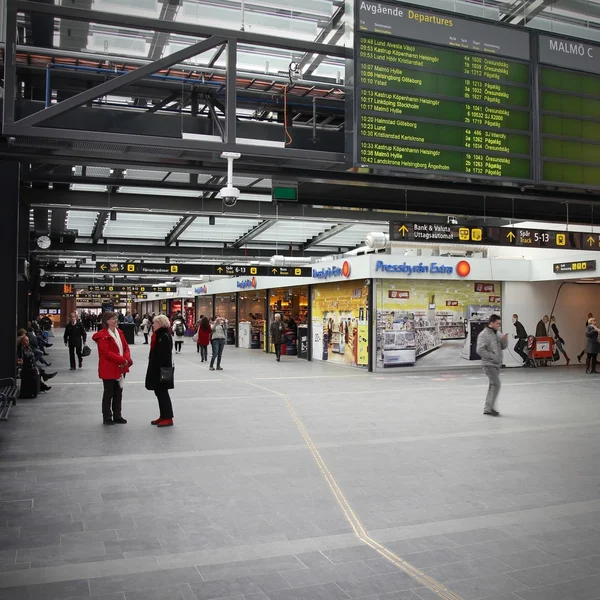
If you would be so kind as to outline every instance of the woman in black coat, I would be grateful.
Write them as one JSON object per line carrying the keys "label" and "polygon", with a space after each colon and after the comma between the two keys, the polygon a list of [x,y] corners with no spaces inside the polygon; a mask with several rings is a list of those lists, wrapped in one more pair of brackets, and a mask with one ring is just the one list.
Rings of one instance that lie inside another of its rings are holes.
{"label": "woman in black coat", "polygon": [[172,357],[173,343],[170,328],[170,324],[166,316],[160,315],[153,320],[153,328],[154,332],[151,341],[151,347],[145,385],[146,389],[153,390],[157,398],[160,411],[160,415],[158,419],[151,421],[151,424],[161,427],[173,426],[173,414],[172,405],[169,393],[169,389],[173,389],[174,385],[160,382],[160,377],[161,367],[173,367]]}
{"label": "woman in black coat", "polygon": [[596,319],[592,317],[588,321],[588,325],[586,331],[586,352],[587,356],[586,361],[586,373],[597,373],[596,369],[597,363],[597,356],[600,351],[599,335],[600,331],[598,328]]}

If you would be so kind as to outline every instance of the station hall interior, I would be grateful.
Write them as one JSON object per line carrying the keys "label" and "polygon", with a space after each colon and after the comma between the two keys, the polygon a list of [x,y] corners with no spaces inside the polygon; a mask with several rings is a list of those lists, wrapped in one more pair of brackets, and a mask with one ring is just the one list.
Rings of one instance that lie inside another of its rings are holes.
{"label": "station hall interior", "polygon": [[8,323],[0,340],[0,600],[600,600],[600,420],[596,418],[600,304],[600,0],[588,0],[1,0],[0,9],[1,110],[0,148],[2,303]]}

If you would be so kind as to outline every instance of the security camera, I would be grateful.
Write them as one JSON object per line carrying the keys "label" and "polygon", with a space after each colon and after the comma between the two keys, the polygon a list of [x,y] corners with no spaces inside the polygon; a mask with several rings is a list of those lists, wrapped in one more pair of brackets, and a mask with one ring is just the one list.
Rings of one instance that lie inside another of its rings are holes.
{"label": "security camera", "polygon": [[230,207],[234,207],[240,195],[240,189],[233,187],[230,183],[220,190],[219,194],[222,199],[225,206]]}
{"label": "security camera", "polygon": [[369,286],[370,284],[370,279],[365,279],[365,286]]}

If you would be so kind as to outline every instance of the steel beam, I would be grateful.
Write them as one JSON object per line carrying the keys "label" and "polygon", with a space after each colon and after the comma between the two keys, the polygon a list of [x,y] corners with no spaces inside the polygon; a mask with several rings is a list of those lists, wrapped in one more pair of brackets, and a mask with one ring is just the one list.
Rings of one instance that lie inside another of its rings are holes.
{"label": "steel beam", "polygon": [[209,25],[192,24],[179,22],[171,22],[131,15],[121,12],[114,13],[79,9],[70,6],[46,5],[30,0],[8,0],[8,7],[23,12],[29,13],[46,14],[56,18],[76,20],[108,25],[120,28],[127,28],[166,32],[195,37],[204,37],[215,36],[234,37],[241,43],[264,47],[288,49],[302,53],[306,52],[333,56],[346,57],[347,53],[346,48],[293,39],[286,37],[269,36],[245,31],[238,31],[216,28]]}
{"label": "steel beam", "polygon": [[240,248],[256,237],[263,232],[267,230],[273,226],[277,221],[273,219],[267,219],[247,232],[239,238],[232,244],[228,247],[235,248]]}
{"label": "steel beam", "polygon": [[178,90],[177,92],[173,92],[167,97],[158,103],[149,108],[147,112],[150,113],[154,113],[166,107],[167,105],[176,100],[180,97],[181,94]]}
{"label": "steel beam", "polygon": [[20,120],[18,124],[24,127],[30,127],[41,123],[100,97],[114,92],[123,87],[155,73],[176,63],[190,58],[222,44],[226,43],[227,39],[222,37],[213,36],[146,65],[124,75],[119,76],[69,98]]}
{"label": "steel beam", "polygon": [[236,87],[237,67],[237,41],[230,38],[227,44],[226,77],[226,105],[225,134],[222,140],[227,143],[236,143],[236,121],[237,91]]}
{"label": "steel beam", "polygon": [[147,196],[139,194],[114,194],[109,197],[107,193],[51,190],[42,191],[23,188],[21,195],[33,207],[50,208],[55,207],[74,208],[85,211],[116,210],[120,212],[129,212],[207,216],[219,216],[255,219],[257,214],[264,219],[295,220],[356,224],[361,223],[371,223],[375,226],[391,219],[397,219],[397,212],[379,211],[359,211],[344,209],[324,209],[293,203],[275,205],[269,202],[263,202],[239,200],[235,207],[224,210],[221,199],[203,199],[167,196]]}
{"label": "steel beam", "polygon": [[197,216],[184,216],[175,226],[165,239],[165,246],[171,246],[190,225],[196,220]]}
{"label": "steel beam", "polygon": [[346,230],[353,226],[353,224],[338,224],[323,232],[315,236],[306,242],[302,247],[305,250],[317,245]]}
{"label": "steel beam", "polygon": [[92,242],[96,245],[103,236],[104,231],[110,212],[108,211],[99,211],[97,215],[96,221],[92,233]]}
{"label": "steel beam", "polygon": [[[168,257],[174,260],[179,257],[200,261],[205,258],[212,263],[216,257],[221,260],[228,260],[262,258],[268,259],[274,255],[274,248],[246,250],[226,247],[216,248],[207,247],[179,246],[166,247],[158,245],[108,244],[76,243],[64,244],[53,245],[50,250],[32,249],[32,254],[36,254],[43,263],[43,257],[51,257],[55,261],[68,256],[77,257],[88,257],[95,253],[97,257],[114,256],[121,256],[122,261],[124,256],[129,258]],[[78,272],[90,272],[90,265],[80,265]],[[283,248],[279,246],[278,253],[289,255],[289,247]],[[326,252],[311,252],[311,256],[331,254],[331,249]],[[300,249],[299,245],[293,245],[294,254],[298,255]],[[72,271],[72,267],[61,267],[61,271]]]}
{"label": "steel beam", "polygon": [[11,125],[14,121],[15,117],[15,97],[17,92],[16,77],[16,53],[17,31],[17,10],[13,8],[9,7],[6,12],[6,27],[4,57],[4,78],[3,119],[3,126]]}
{"label": "steel beam", "polygon": [[[174,138],[157,136],[95,131],[94,132],[43,127],[26,126],[20,121],[11,125],[5,124],[3,130],[4,135],[71,141],[75,142],[80,141],[89,145],[93,143],[121,144],[126,147],[136,146],[175,149],[180,151],[216,153],[229,152],[237,152],[247,156],[268,158],[282,160],[306,161],[310,163],[319,164],[324,169],[334,165],[340,165],[345,163],[345,153],[318,151],[267,146],[249,145],[216,141]],[[53,110],[51,106],[47,111]]]}
{"label": "steel beam", "polygon": [[[150,45],[150,49],[148,57],[151,60],[156,60],[161,57],[162,53],[167,42],[168,42],[169,34],[164,32],[155,32]],[[163,4],[159,18],[161,20],[174,22],[177,11],[181,4],[181,0],[163,0]]]}

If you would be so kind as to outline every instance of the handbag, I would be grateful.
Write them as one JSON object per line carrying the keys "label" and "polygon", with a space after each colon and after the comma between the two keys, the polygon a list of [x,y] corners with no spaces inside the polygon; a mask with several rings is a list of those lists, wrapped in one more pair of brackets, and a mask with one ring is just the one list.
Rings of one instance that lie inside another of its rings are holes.
{"label": "handbag", "polygon": [[192,340],[196,343],[198,342],[198,334],[197,332],[192,336]]}
{"label": "handbag", "polygon": [[174,372],[175,368],[173,364],[171,367],[160,367],[159,383],[171,386],[175,385],[174,384]]}
{"label": "handbag", "polygon": [[82,357],[87,357],[91,355],[91,349],[89,346],[85,345],[84,345],[81,352]]}

